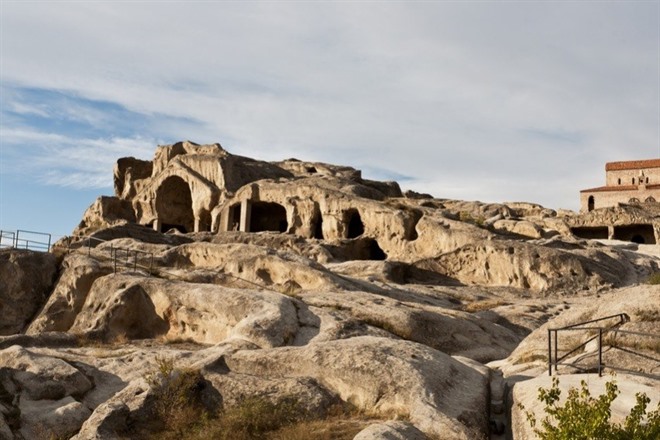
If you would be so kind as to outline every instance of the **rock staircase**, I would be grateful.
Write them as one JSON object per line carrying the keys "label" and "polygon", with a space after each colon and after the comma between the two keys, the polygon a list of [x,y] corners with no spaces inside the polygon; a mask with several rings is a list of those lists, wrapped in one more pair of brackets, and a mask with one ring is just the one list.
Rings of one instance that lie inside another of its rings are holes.
{"label": "rock staircase", "polygon": [[511,439],[510,420],[510,414],[507,397],[508,393],[508,384],[503,377],[502,372],[497,369],[490,369],[490,413],[489,440],[507,440]]}

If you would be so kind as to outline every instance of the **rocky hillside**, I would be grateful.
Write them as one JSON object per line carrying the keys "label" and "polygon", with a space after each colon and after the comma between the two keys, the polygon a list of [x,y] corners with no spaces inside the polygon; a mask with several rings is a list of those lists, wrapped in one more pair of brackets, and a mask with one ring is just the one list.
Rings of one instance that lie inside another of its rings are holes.
{"label": "rocky hillside", "polygon": [[[660,289],[642,284],[659,268],[653,245],[596,241],[575,237],[573,227],[589,225],[587,217],[526,203],[489,204],[448,200],[400,190],[397,183],[367,181],[353,168],[291,160],[269,163],[232,155],[217,145],[200,146],[187,142],[159,148],[153,162],[121,158],[115,169],[115,196],[99,198],[88,210],[72,236],[59,241],[50,254],[11,249],[0,250],[0,439],[234,438],[453,439],[498,438],[499,425],[490,421],[503,413],[491,401],[512,402],[497,386],[547,374],[547,328],[625,312],[629,318],[622,330],[653,334],[660,320]],[[658,388],[657,340],[621,334],[607,340],[606,366],[631,383]],[[591,369],[593,344],[581,348],[581,366]],[[587,336],[574,334],[561,344],[579,343]],[[525,439],[525,427],[517,423],[514,436]]]}

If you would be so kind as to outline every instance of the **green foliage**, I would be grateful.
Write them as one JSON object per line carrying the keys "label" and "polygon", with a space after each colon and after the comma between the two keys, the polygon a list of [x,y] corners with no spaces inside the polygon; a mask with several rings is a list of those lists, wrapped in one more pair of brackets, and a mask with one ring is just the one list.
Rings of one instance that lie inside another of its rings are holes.
{"label": "green foliage", "polygon": [[[569,389],[566,400],[563,405],[559,404],[561,392],[558,378],[554,377],[550,389],[540,388],[538,399],[545,404],[544,410],[546,415],[540,422],[532,412],[525,411],[526,418],[533,430],[541,440],[589,440],[593,439],[610,440],[655,440],[660,438],[660,401],[656,410],[647,413],[647,409],[650,399],[643,393],[636,393],[636,403],[622,425],[610,421],[612,403],[620,393],[614,381],[607,381],[606,386],[606,392],[598,397],[591,396],[586,382],[582,380],[580,389],[574,388]],[[519,405],[523,411],[523,406]]]}
{"label": "green foliage", "polygon": [[463,222],[468,222],[480,227],[483,227],[486,219],[481,215],[476,216],[476,217],[471,213],[467,211],[460,211],[459,214],[459,220]]}
{"label": "green foliage", "polygon": [[660,284],[660,272],[654,272],[654,273],[650,275],[646,282],[648,284],[652,285],[656,285]]}

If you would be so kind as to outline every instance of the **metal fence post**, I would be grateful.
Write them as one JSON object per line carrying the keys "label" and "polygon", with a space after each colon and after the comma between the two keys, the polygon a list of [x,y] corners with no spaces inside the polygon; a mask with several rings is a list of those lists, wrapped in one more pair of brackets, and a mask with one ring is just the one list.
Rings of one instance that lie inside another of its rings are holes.
{"label": "metal fence post", "polygon": [[558,371],[557,367],[558,351],[558,331],[556,328],[554,331],[555,335],[554,336],[554,359],[555,373],[559,372]]}
{"label": "metal fence post", "polygon": [[552,351],[551,346],[552,348],[551,336],[552,330],[548,328],[548,360],[549,376],[552,376]]}
{"label": "metal fence post", "polygon": [[598,346],[598,374],[600,378],[602,375],[602,339],[603,329],[599,327]]}

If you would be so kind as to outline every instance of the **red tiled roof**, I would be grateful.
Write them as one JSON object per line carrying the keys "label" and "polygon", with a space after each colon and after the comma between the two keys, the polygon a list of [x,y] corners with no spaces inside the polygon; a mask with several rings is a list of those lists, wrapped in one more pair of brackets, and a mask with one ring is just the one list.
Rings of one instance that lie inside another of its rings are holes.
{"label": "red tiled roof", "polygon": [[612,162],[606,163],[606,171],[630,170],[650,168],[660,168],[660,159],[651,159],[647,160],[624,161],[616,162]]}
{"label": "red tiled roof", "polygon": [[[581,190],[580,193],[591,192],[595,192],[618,191],[634,191],[638,190],[638,185],[618,185],[616,186],[605,186],[587,189]],[[660,188],[660,184],[648,184],[645,189],[656,189]]]}
{"label": "red tiled roof", "polygon": [[582,193],[585,192],[592,192],[615,191],[635,191],[639,188],[635,185],[619,185],[617,186],[605,186],[587,189],[579,191]]}

